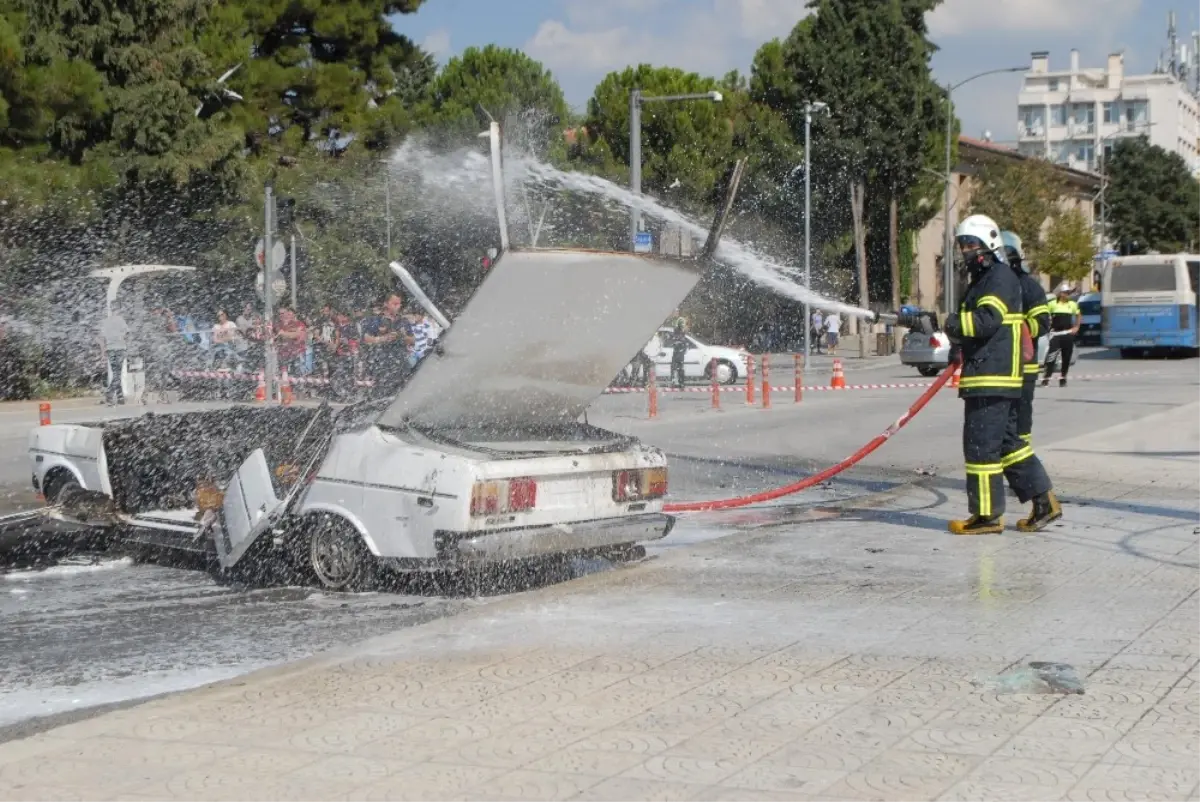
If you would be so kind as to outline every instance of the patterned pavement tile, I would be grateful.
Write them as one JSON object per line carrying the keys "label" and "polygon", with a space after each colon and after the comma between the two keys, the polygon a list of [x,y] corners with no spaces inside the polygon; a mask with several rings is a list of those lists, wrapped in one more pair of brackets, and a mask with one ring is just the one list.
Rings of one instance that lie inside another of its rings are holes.
{"label": "patterned pavement tile", "polygon": [[841,799],[896,800],[925,800],[934,799],[954,784],[954,778],[932,775],[876,770],[868,768],[860,772],[852,773],[822,791],[831,798]]}
{"label": "patterned pavement tile", "polygon": [[547,772],[527,770],[517,770],[499,776],[489,781],[477,790],[487,793],[488,798],[522,800],[562,800],[574,797],[602,781],[602,777],[561,772]]}
{"label": "patterned pavement tile", "polygon": [[438,763],[425,763],[410,767],[402,773],[378,782],[357,788],[348,798],[381,802],[403,802],[425,800],[461,800],[471,795],[472,790],[485,788],[488,783],[506,771],[499,769]]}
{"label": "patterned pavement tile", "polygon": [[726,777],[719,786],[757,791],[770,791],[787,792],[810,796],[823,796],[826,789],[838,782],[847,775],[844,771],[788,765],[783,763],[760,761]]}
{"label": "patterned pavement tile", "polygon": [[1102,763],[1093,767],[1070,792],[1070,799],[1126,798],[1149,799],[1183,799],[1200,780],[1200,772],[1194,763],[1191,769],[1176,769],[1146,766],[1114,765]]}
{"label": "patterned pavement tile", "polygon": [[646,802],[689,802],[700,798],[701,794],[708,790],[708,786],[682,782],[669,782],[621,777],[615,777],[600,782],[571,798],[577,800],[595,802],[626,802],[637,799]]}
{"label": "patterned pavement tile", "polygon": [[663,782],[700,784],[705,786],[717,784],[745,766],[748,761],[703,756],[699,757],[664,753],[654,756],[623,772],[619,776],[634,779],[642,779]]}

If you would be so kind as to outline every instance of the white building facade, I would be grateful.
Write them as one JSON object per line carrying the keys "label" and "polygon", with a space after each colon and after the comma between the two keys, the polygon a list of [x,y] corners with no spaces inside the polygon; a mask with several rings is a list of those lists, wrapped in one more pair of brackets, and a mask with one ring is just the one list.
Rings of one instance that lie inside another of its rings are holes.
{"label": "white building facade", "polygon": [[1023,155],[1040,157],[1077,170],[1099,171],[1102,157],[1109,155],[1115,142],[1124,137],[1147,136],[1151,143],[1181,155],[1191,167],[1200,163],[1200,105],[1185,81],[1167,72],[1133,76],[1125,74],[1122,54],[1109,55],[1105,68],[1080,68],[1078,51],[1072,50],[1068,70],[1051,70],[1048,52],[1034,52],[1018,100],[1018,149]]}

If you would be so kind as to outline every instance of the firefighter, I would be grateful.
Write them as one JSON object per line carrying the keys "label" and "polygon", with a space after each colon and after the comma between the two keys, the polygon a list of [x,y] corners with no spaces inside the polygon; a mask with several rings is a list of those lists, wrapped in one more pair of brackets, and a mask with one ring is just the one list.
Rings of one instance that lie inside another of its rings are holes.
{"label": "firefighter", "polygon": [[1017,420],[1023,385],[1022,330],[1025,321],[1020,280],[1005,262],[1000,230],[992,219],[974,214],[963,221],[956,230],[956,240],[968,271],[969,283],[959,312],[947,315],[946,333],[961,351],[963,361],[959,395],[965,402],[963,445],[966,471],[969,518],[949,522],[949,531],[962,535],[1002,533],[1006,478],[1022,498],[1033,500],[1033,514],[1017,523],[1021,531],[1038,531],[1061,516],[1061,509],[1052,492],[1050,480],[1031,446],[1019,438]]}
{"label": "firefighter", "polygon": [[1026,261],[1021,238],[1012,232],[1001,231],[1001,240],[1004,246],[1006,260],[1020,281],[1025,323],[1028,329],[1033,352],[1029,359],[1024,360],[1022,392],[1018,418],[1018,435],[1026,444],[1031,443],[1033,419],[1033,399],[1040,368],[1037,358],[1036,344],[1039,338],[1048,333],[1050,324],[1049,309],[1043,287],[1032,277],[1030,266]]}

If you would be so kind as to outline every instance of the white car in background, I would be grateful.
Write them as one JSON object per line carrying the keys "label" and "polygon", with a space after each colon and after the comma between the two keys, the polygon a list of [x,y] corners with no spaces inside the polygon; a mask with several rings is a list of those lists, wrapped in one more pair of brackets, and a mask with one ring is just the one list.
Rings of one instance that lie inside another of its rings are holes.
{"label": "white car in background", "polygon": [[[688,381],[711,381],[710,366],[716,360],[717,380],[723,384],[733,384],[748,375],[747,354],[734,348],[705,344],[689,334],[685,334],[689,347],[684,358],[684,374]],[[674,330],[670,327],[660,327],[656,335],[643,349],[643,353],[654,363],[656,379],[663,382],[670,379],[672,355],[671,342]]]}

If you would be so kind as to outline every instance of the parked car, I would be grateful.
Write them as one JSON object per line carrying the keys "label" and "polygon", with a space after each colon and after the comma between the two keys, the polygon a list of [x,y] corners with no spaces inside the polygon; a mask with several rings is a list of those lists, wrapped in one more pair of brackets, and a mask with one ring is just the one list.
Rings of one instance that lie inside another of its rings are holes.
{"label": "parked car", "polygon": [[[732,384],[748,375],[747,354],[734,348],[706,344],[687,333],[689,347],[684,358],[684,374],[688,381],[711,381],[710,366],[715,358],[717,369],[717,380],[723,384]],[[655,365],[655,372],[657,380],[670,380],[672,350],[669,343],[674,331],[671,327],[661,327],[653,339],[644,347],[643,352]]]}
{"label": "parked car", "polygon": [[1081,312],[1081,325],[1076,339],[1078,344],[1101,346],[1101,293],[1087,293],[1080,296],[1077,302]]}
{"label": "parked car", "polygon": [[922,376],[934,376],[943,370],[949,362],[951,344],[947,335],[938,329],[936,312],[925,312],[921,313],[930,319],[933,332],[928,334],[914,329],[906,333],[902,342],[899,354],[901,364],[915,367]]}

